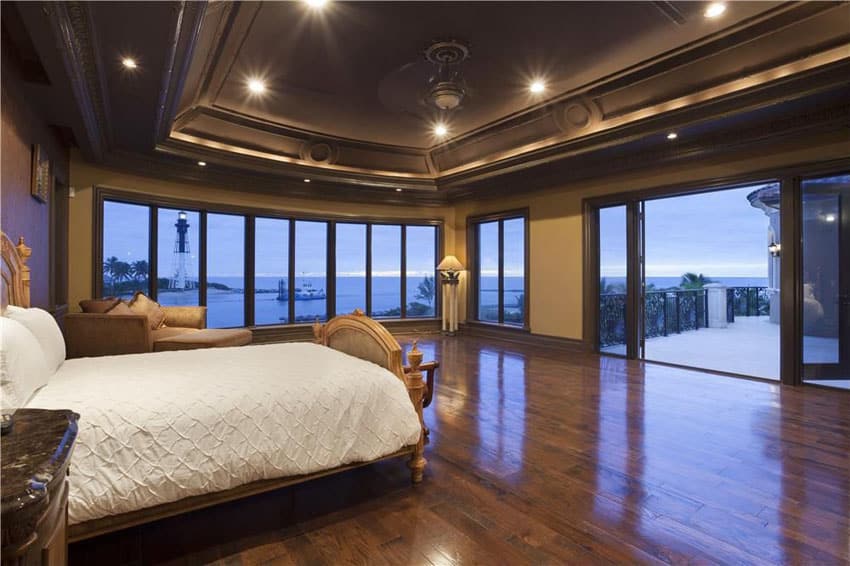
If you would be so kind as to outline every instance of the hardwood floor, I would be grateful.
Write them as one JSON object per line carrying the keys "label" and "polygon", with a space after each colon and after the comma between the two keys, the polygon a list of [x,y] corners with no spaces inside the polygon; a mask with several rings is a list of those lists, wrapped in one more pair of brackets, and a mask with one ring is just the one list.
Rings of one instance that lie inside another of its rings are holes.
{"label": "hardwood floor", "polygon": [[436,357],[442,363],[434,402],[425,413],[431,433],[425,482],[414,489],[402,462],[389,462],[71,545],[70,564],[344,564],[600,564],[669,563],[839,564],[850,562],[850,393],[813,387],[794,388],[649,364],[466,337],[451,339],[433,337],[419,344],[427,360]]}

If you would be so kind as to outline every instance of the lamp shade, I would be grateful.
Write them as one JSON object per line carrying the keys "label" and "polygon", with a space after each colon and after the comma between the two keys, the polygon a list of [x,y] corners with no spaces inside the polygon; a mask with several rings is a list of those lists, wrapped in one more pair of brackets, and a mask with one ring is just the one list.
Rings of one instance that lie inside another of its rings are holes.
{"label": "lamp shade", "polygon": [[454,272],[458,271],[462,271],[464,267],[456,257],[452,255],[449,255],[444,257],[437,267],[437,270],[442,271]]}

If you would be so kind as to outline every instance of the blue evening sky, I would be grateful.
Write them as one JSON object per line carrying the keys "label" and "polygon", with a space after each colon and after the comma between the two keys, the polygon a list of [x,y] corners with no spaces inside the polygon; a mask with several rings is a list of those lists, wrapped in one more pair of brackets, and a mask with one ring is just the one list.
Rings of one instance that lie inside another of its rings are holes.
{"label": "blue evening sky", "polygon": [[[768,247],[768,219],[764,212],[751,206],[746,196],[762,185],[685,196],[651,200],[646,203],[646,277],[677,277],[686,272],[702,273],[709,277],[767,277]],[[602,277],[625,277],[626,263],[625,206],[600,210],[601,273]]]}
{"label": "blue evening sky", "polygon": [[[104,214],[104,259],[113,256],[129,262],[147,258],[148,232],[148,207],[107,201]],[[243,273],[244,249],[244,218],[240,216],[208,213],[207,217],[208,233],[207,269],[209,277],[241,277]],[[256,233],[256,276],[286,277],[288,273],[288,220],[257,218],[255,223]],[[326,276],[326,245],[327,223],[296,220],[296,276]],[[341,276],[365,276],[366,225],[337,223],[337,273]],[[373,276],[400,276],[401,231],[398,225],[373,225],[372,233],[373,255]],[[407,275],[412,276],[433,275],[436,262],[434,238],[436,229],[432,226],[407,226]],[[159,276],[166,277],[172,273],[178,209],[160,209],[158,217],[158,254]],[[199,242],[199,213],[188,211],[190,256],[188,271],[190,277],[197,277]]]}

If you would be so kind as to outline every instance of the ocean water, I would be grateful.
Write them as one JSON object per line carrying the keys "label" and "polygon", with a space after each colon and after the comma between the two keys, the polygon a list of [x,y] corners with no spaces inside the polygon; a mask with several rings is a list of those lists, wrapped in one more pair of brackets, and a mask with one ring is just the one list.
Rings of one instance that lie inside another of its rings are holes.
{"label": "ocean water", "polygon": [[[228,286],[232,290],[221,290],[208,287],[207,293],[208,327],[228,327],[244,325],[244,279],[240,277],[221,277],[209,276],[208,283],[218,283]],[[282,277],[255,277],[255,324],[280,324],[288,322],[289,301],[277,301],[278,280]],[[400,277],[372,277],[372,307],[374,315],[379,318],[383,312],[390,318],[398,317],[392,310],[401,308]],[[366,310],[365,277],[338,277],[336,287],[336,312],[349,313],[357,308]],[[295,299],[296,321],[327,320],[327,299],[307,300]],[[175,291],[159,290],[158,301],[164,305],[198,305],[198,291]],[[419,302],[428,305],[428,301],[416,298],[418,285],[425,279],[420,276],[407,278],[408,303]],[[296,288],[308,282],[317,290],[327,291],[326,277],[296,277]],[[427,311],[419,316],[434,316],[434,300]]]}

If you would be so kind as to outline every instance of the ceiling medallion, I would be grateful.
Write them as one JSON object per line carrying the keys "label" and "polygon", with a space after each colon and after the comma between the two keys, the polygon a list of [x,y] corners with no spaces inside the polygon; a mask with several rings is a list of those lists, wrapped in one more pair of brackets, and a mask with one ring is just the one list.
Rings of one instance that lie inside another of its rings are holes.
{"label": "ceiling medallion", "polygon": [[331,142],[315,140],[307,140],[302,145],[300,152],[301,159],[317,164],[329,165],[334,164],[338,155],[338,147]]}
{"label": "ceiling medallion", "polygon": [[428,97],[433,105],[442,110],[453,110],[460,106],[466,93],[464,81],[459,68],[461,63],[469,58],[469,45],[458,40],[447,40],[434,42],[425,50],[424,55],[426,60],[436,65],[437,69],[436,73],[430,77]]}

